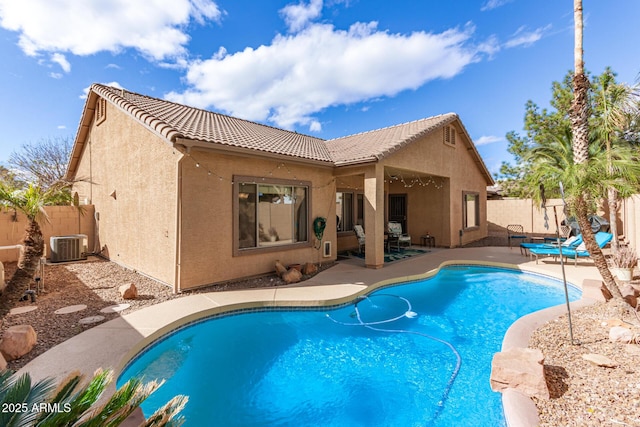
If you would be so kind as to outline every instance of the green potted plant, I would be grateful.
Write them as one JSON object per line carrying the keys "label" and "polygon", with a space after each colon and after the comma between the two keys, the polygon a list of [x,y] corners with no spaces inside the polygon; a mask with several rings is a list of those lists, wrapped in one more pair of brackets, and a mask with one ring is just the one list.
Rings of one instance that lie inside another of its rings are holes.
{"label": "green potted plant", "polygon": [[613,252],[609,260],[610,265],[618,278],[623,281],[631,281],[633,277],[633,271],[637,264],[638,258],[636,251],[631,247],[627,246],[625,247],[620,247],[617,252]]}

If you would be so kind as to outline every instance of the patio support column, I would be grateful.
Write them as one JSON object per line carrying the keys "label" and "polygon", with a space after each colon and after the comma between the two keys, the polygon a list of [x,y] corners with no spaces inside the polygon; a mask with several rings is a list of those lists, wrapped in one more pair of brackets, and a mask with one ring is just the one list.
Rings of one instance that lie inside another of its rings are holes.
{"label": "patio support column", "polygon": [[367,268],[382,268],[384,264],[384,165],[377,163],[365,172],[364,183],[364,200],[365,204],[364,215],[366,241],[365,242],[365,264]]}

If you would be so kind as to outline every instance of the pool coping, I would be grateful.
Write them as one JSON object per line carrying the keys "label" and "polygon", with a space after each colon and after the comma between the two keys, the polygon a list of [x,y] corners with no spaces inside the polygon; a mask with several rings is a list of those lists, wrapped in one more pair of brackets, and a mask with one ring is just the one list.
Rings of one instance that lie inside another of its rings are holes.
{"label": "pool coping", "polygon": [[[197,294],[171,300],[138,310],[92,328],[56,346],[28,363],[19,373],[29,372],[35,382],[46,377],[65,378],[70,372],[79,370],[90,375],[99,367],[113,366],[117,378],[133,357],[161,336],[186,324],[214,315],[238,310],[280,307],[323,307],[345,304],[359,296],[399,282],[420,280],[435,275],[441,267],[452,265],[484,265],[526,271],[561,278],[558,266],[533,264],[516,255],[508,248],[484,247],[480,248],[439,250],[434,253],[396,262],[380,270],[368,269],[352,263],[341,263],[296,286]],[[548,320],[561,315],[563,306],[557,306],[524,316],[513,323],[505,335],[503,350],[506,345],[527,347],[528,338],[535,329]],[[531,399],[523,398],[516,392],[503,393],[503,407],[508,427],[527,427],[537,425],[537,410]],[[578,276],[599,277],[597,270],[588,266],[579,266],[568,275],[567,281],[580,288],[582,284]],[[116,389],[113,383],[105,394],[109,395]],[[532,417],[532,405],[536,420],[531,423]]]}

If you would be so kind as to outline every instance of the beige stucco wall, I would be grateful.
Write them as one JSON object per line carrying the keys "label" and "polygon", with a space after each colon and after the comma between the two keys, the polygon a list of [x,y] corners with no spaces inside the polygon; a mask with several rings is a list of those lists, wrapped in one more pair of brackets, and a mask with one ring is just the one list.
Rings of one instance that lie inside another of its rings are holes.
{"label": "beige stucco wall", "polygon": [[95,207],[97,234],[93,250],[124,266],[140,271],[165,283],[172,285],[175,277],[177,166],[182,154],[172,148],[169,144],[111,104],[107,103],[106,120],[97,126],[93,122],[77,171],[76,178],[86,180],[76,184],[73,189],[78,192],[81,203],[92,203]]}
{"label": "beige stucco wall", "polygon": [[[409,205],[408,232],[413,236],[418,236],[429,230],[436,238],[438,246],[454,247],[460,244],[459,230],[463,227],[463,192],[475,192],[479,194],[480,210],[480,226],[474,229],[465,230],[462,237],[462,245],[487,236],[486,187],[489,183],[476,162],[472,151],[468,147],[469,141],[465,141],[464,133],[456,120],[454,124],[457,129],[457,141],[455,146],[446,145],[442,139],[442,132],[436,131],[398,151],[384,160],[385,166],[430,174],[441,188],[436,188],[436,184],[424,187],[415,186],[409,189],[411,193],[425,190],[423,197],[414,197],[413,199],[420,202],[413,206]],[[425,228],[424,222],[420,220],[424,216],[434,223],[433,231]],[[412,203],[410,197],[408,203]]]}
{"label": "beige stucco wall", "polygon": [[[40,223],[45,243],[45,256],[50,253],[49,247],[50,237],[77,234],[87,234],[89,248],[93,245],[94,215],[94,206],[88,205],[79,209],[72,206],[49,206],[44,208],[48,219]],[[27,219],[23,214],[19,213],[14,214],[13,210],[2,208],[0,212],[0,247],[19,245],[24,237],[25,228],[28,224]],[[13,262],[18,260],[19,254],[19,249],[0,249],[0,262]]]}
{"label": "beige stucco wall", "polygon": [[[277,160],[243,157],[200,150],[192,150],[189,157],[184,160],[182,170],[182,239],[180,247],[181,257],[180,273],[182,289],[267,273],[273,271],[275,261],[280,260],[284,265],[309,262],[325,262],[336,259],[335,186],[332,169]],[[311,181],[311,202],[309,218],[309,239],[316,242],[311,223],[318,216],[326,218],[327,222],[323,242],[330,241],[332,245],[331,257],[323,258],[321,245],[310,246],[280,247],[271,251],[258,250],[234,256],[233,211],[233,186],[232,181],[234,176],[246,176],[255,177],[258,184],[264,179],[281,179],[293,182]]]}

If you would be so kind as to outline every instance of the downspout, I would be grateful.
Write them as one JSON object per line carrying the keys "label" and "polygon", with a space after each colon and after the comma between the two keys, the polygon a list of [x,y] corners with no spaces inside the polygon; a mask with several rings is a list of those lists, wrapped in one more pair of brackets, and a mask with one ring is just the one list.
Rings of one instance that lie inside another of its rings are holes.
{"label": "downspout", "polygon": [[185,158],[181,151],[177,150],[180,155],[180,157],[177,163],[176,190],[176,213],[175,236],[175,264],[174,291],[175,295],[181,292],[180,282],[181,284],[181,242],[182,208],[182,160]]}

